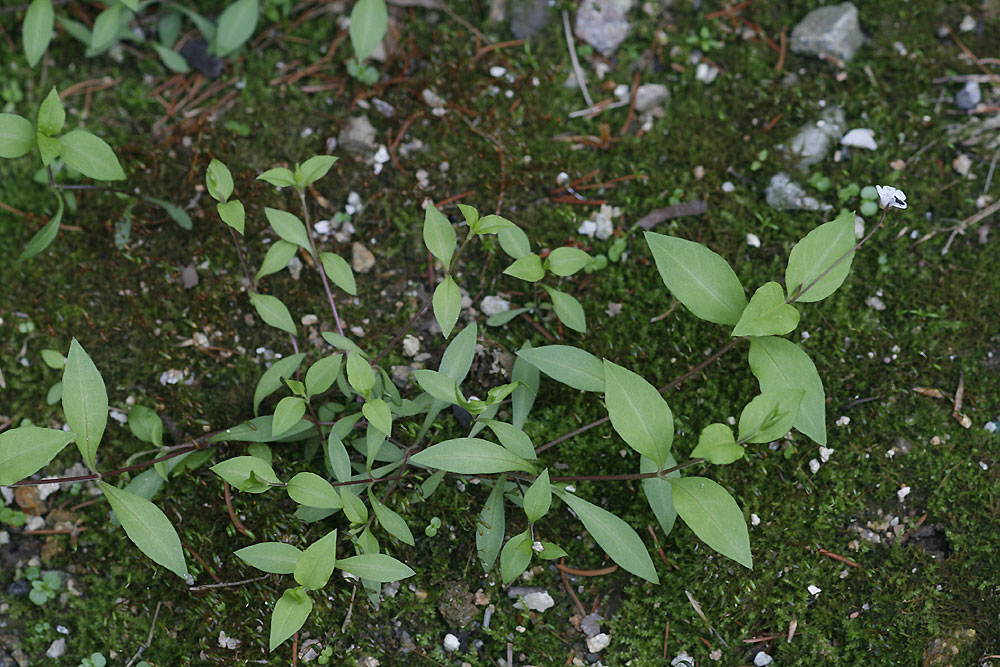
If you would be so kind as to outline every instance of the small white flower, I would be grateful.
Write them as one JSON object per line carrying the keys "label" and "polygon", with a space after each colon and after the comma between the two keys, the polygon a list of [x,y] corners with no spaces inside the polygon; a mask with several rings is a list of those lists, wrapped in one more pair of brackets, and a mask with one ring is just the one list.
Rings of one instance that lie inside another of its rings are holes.
{"label": "small white flower", "polygon": [[886,186],[876,185],[876,190],[880,200],[881,207],[884,208],[890,205],[902,209],[907,209],[906,197],[905,193],[891,186]]}

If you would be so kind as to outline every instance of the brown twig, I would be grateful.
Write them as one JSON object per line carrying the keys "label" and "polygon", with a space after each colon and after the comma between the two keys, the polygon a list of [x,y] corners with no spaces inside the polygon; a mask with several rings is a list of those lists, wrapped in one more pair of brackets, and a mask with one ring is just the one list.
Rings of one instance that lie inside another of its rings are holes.
{"label": "brown twig", "polygon": [[230,486],[228,482],[224,482],[224,497],[230,519],[235,528],[242,534],[250,539],[254,539],[254,536],[248,531],[235,512],[232,502],[230,490]]}
{"label": "brown twig", "polygon": [[614,565],[600,569],[590,570],[583,570],[570,567],[561,563],[566,559],[561,559],[561,562],[555,564],[558,569],[562,572],[579,576],[590,577],[602,576],[610,574],[618,570],[618,566]]}

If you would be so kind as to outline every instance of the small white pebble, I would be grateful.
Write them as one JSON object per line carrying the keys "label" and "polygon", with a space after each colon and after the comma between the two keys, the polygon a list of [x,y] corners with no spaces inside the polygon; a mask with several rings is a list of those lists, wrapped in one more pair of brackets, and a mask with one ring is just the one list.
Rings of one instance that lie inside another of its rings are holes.
{"label": "small white pebble", "polygon": [[807,589],[810,594],[815,596],[822,592],[822,589],[817,586],[813,585],[809,585]]}
{"label": "small white pebble", "polygon": [[324,219],[317,221],[314,225],[314,229],[316,233],[320,235],[324,235],[329,234],[332,230],[332,226],[329,220]]}
{"label": "small white pebble", "polygon": [[405,356],[412,357],[416,355],[420,350],[421,346],[419,339],[411,334],[407,334],[403,340],[403,353]]}
{"label": "small white pebble", "polygon": [[460,641],[454,634],[448,633],[444,638],[443,643],[444,649],[449,652],[457,651],[460,647]]}
{"label": "small white pebble", "polygon": [[842,427],[848,425],[851,421],[849,417],[845,416],[840,416],[835,422],[836,425]]}
{"label": "small white pebble", "polygon": [[754,665],[757,667],[764,667],[771,664],[773,659],[767,652],[761,651],[754,656]]}
{"label": "small white pebble", "polygon": [[897,496],[900,502],[901,502],[909,495],[911,491],[911,487],[907,486],[902,486],[897,492]]}
{"label": "small white pebble", "polygon": [[125,424],[128,420],[127,414],[115,409],[111,409],[108,416],[121,424]]}
{"label": "small white pebble", "polygon": [[808,465],[810,470],[814,475],[819,471],[821,463],[815,458],[809,461]]}
{"label": "small white pebble", "polygon": [[310,326],[315,324],[319,322],[319,318],[314,314],[307,314],[302,317],[300,321],[303,326]]}
{"label": "small white pebble", "polygon": [[756,526],[760,524],[761,523],[761,519],[760,518],[757,514],[753,513],[750,516],[752,526]]}
{"label": "small white pebble", "polygon": [[483,298],[480,305],[481,312],[488,317],[508,311],[511,307],[510,302],[502,297],[493,295],[488,295]]}
{"label": "small white pebble", "polygon": [[985,471],[989,469],[989,468],[988,464],[983,461],[980,461],[979,464],[980,468]]}
{"label": "small white pebble", "polygon": [[727,181],[722,184],[721,188],[723,192],[730,193],[735,192],[735,186],[731,181]]}
{"label": "small white pebble", "polygon": [[761,241],[757,235],[752,233],[748,233],[746,237],[746,241],[748,245],[752,247],[757,248],[761,247]]}
{"label": "small white pebble", "polygon": [[607,647],[610,643],[611,637],[605,633],[600,633],[598,634],[587,638],[587,649],[592,653],[598,653]]}
{"label": "small white pebble", "polygon": [[351,327],[350,332],[355,336],[361,338],[365,336],[365,330],[360,326],[355,326]]}
{"label": "small white pebble", "polygon": [[497,78],[502,76],[506,73],[506,69],[501,66],[492,66],[489,70],[490,76]]}
{"label": "small white pebble", "polygon": [[819,449],[820,459],[822,463],[828,462],[831,456],[834,452],[834,449],[821,446]]}

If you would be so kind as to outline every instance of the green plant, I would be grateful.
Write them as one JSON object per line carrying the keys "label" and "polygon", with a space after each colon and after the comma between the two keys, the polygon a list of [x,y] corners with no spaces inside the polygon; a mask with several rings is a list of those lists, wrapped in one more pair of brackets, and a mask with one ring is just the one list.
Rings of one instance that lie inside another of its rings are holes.
{"label": "green plant", "polygon": [[354,53],[354,58],[347,63],[348,72],[351,76],[368,85],[372,85],[378,81],[378,71],[373,67],[363,63],[376,49],[386,33],[388,22],[387,8],[384,0],[358,0],[352,8],[349,32]]}
{"label": "green plant", "polygon": [[[799,324],[798,304],[824,300],[846,280],[856,249],[879,228],[892,207],[905,208],[905,195],[889,187],[878,189],[884,216],[861,243],[855,244],[853,211],[815,228],[792,248],[782,283],[766,282],[748,298],[738,276],[723,258],[705,246],[682,238],[646,231],[645,239],[665,287],[693,316],[728,328],[732,340],[692,370],[659,389],[632,369],[572,345],[521,346],[509,382],[488,389],[482,399],[462,391],[474,357],[479,328],[472,322],[458,329],[462,296],[456,279],[459,260],[472,244],[495,238],[512,262],[503,273],[528,284],[538,297],[541,280],[570,277],[591,263],[589,254],[574,248],[554,248],[544,259],[532,250],[528,235],[510,220],[459,205],[466,235],[461,240],[453,221],[432,205],[426,206],[422,234],[426,248],[439,263],[440,281],[433,294],[385,349],[373,354],[345,335],[333,288],[355,295],[355,277],[345,259],[321,250],[313,234],[306,192],[335,165],[332,156],[315,156],[292,168],[275,167],[257,178],[296,195],[301,216],[273,207],[262,212],[276,237],[255,275],[246,262],[240,241],[248,218],[229,169],[216,159],[208,166],[206,184],[221,220],[228,225],[247,280],[249,301],[265,323],[288,334],[293,353],[265,370],[253,392],[253,419],[180,445],[162,447],[162,421],[152,410],[135,407],[129,421],[135,436],[154,445],[155,458],[99,473],[98,454],[109,411],[104,378],[75,338],[63,363],[61,402],[70,432],[26,425],[0,433],[0,484],[23,483],[73,441],[129,539],[153,561],[191,582],[179,538],[166,515],[150,501],[165,480],[212,457],[214,450],[247,443],[247,453],[225,458],[210,468],[224,483],[242,493],[265,494],[280,490],[299,506],[293,515],[304,522],[321,524],[320,537],[307,544],[294,533],[237,549],[233,555],[260,571],[293,577],[271,612],[269,646],[272,651],[301,629],[312,611],[314,594],[330,585],[334,570],[356,578],[374,603],[383,583],[413,576],[414,570],[393,555],[416,543],[398,494],[408,482],[416,489],[408,502],[428,499],[446,475],[477,478],[487,494],[475,526],[478,560],[487,572],[498,563],[505,585],[520,576],[534,559],[549,560],[566,555],[561,546],[545,539],[545,523],[560,506],[579,520],[607,555],[626,571],[655,584],[660,577],[638,533],[621,518],[577,494],[576,482],[638,481],[662,529],[668,533],[679,516],[706,545],[747,568],[754,564],[743,512],[728,491],[707,476],[681,474],[694,466],[731,464],[743,458],[748,445],[775,441],[794,428],[820,445],[827,444],[825,392],[813,361],[787,337]],[[736,427],[699,415],[685,416],[702,427],[696,442],[676,448],[673,412],[662,395],[740,344],[747,344],[750,370],[761,389],[742,409]],[[313,356],[299,348],[296,321],[280,298],[264,292],[260,280],[283,269],[300,249],[312,257],[337,329],[321,333],[331,348]],[[525,430],[543,374],[575,390],[602,395],[608,416],[537,446]],[[636,473],[622,475],[554,474],[545,453],[565,439],[607,422],[635,455]],[[414,370],[415,389],[404,396],[379,362],[429,308],[448,342],[437,369]],[[557,320],[577,333],[587,331],[582,303],[551,285],[543,285]],[[306,454],[295,470],[275,471],[268,443],[303,442]],[[457,406],[472,416],[467,427],[443,424],[448,406]],[[121,489],[105,480],[143,466],[153,466]],[[272,413],[260,415],[262,403],[278,393]],[[441,526],[440,518],[424,528],[430,538]],[[458,437],[443,436],[460,428]]]}
{"label": "green plant", "polygon": [[34,566],[26,568],[25,576],[31,583],[31,589],[29,592],[29,600],[40,607],[50,600],[55,598],[58,590],[62,584],[59,574],[53,571],[49,571],[42,574],[39,568]]}
{"label": "green plant", "polygon": [[83,659],[77,667],[105,667],[107,661],[103,654],[98,652],[94,652],[89,656]]}

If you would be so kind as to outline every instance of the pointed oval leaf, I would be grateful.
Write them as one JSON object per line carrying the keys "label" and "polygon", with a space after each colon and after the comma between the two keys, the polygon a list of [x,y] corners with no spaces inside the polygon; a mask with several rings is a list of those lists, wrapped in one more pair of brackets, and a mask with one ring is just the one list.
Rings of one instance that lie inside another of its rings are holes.
{"label": "pointed oval leaf", "polygon": [[280,485],[281,483],[276,474],[268,463],[255,456],[239,456],[225,460],[209,468],[236,489],[242,492],[260,493],[269,489],[271,485]]}
{"label": "pointed oval leaf", "polygon": [[73,441],[77,434],[60,430],[28,426],[13,429],[0,433],[0,485],[11,485],[34,474],[49,463],[68,443]]}
{"label": "pointed oval leaf", "polygon": [[58,92],[54,85],[39,107],[37,122],[38,131],[50,137],[57,135],[62,129],[64,125],[66,113]]}
{"label": "pointed oval leaf", "polygon": [[733,270],[723,258],[703,245],[688,240],[646,231],[645,238],[653,256],[662,280],[673,296],[699,318],[719,324],[736,325],[746,304],[743,287]]}
{"label": "pointed oval leaf", "polygon": [[96,470],[96,453],[106,427],[109,405],[104,381],[90,357],[75,338],[71,342],[62,380],[62,404],[67,423],[72,431],[77,434],[76,443],[86,465],[92,470]]}
{"label": "pointed oval leaf", "polygon": [[[22,39],[25,54],[30,67],[34,67],[38,62],[47,49],[53,34],[54,22],[54,13],[52,0],[33,0],[26,13],[22,25]],[[0,136],[0,146],[4,141]]]}
{"label": "pointed oval leaf", "polygon": [[382,40],[387,28],[387,11],[385,0],[358,0],[352,9],[349,30],[351,41],[357,60],[362,61],[372,54]]}
{"label": "pointed oval leaf", "polygon": [[269,651],[272,651],[290,637],[301,629],[311,612],[313,605],[311,598],[299,587],[287,589],[275,604],[272,614],[269,641]]}
{"label": "pointed oval leaf", "polygon": [[498,237],[501,247],[507,255],[516,260],[531,254],[530,241],[526,233],[519,226],[513,225],[498,231]]}
{"label": "pointed oval leaf", "polygon": [[507,423],[493,420],[489,420],[488,425],[500,441],[502,445],[515,454],[527,460],[531,460],[536,458],[534,446],[529,436],[521,429]]}
{"label": "pointed oval leaf", "polygon": [[367,401],[362,405],[362,413],[369,423],[387,437],[391,436],[392,416],[388,404],[381,398]]}
{"label": "pointed oval leaf", "polygon": [[311,249],[307,232],[304,225],[298,217],[291,213],[282,210],[265,207],[265,214],[272,228],[282,239],[300,246],[307,250]]}
{"label": "pointed oval leaf", "polygon": [[244,234],[245,224],[245,210],[241,201],[235,198],[234,200],[217,204],[217,211],[222,221],[229,226],[242,235]]}
{"label": "pointed oval leaf", "polygon": [[725,489],[710,479],[699,477],[683,477],[670,480],[673,502],[677,513],[699,538],[717,552],[749,568],[753,568],[748,531],[742,512],[734,499]]}
{"label": "pointed oval leaf", "polygon": [[236,556],[256,569],[266,572],[278,574],[292,574],[302,551],[293,545],[280,542],[264,542],[242,548],[234,552]]}
{"label": "pointed oval leaf", "polygon": [[350,573],[360,578],[382,583],[396,581],[413,576],[415,572],[409,567],[396,559],[384,554],[366,554],[337,560],[336,568]]}
{"label": "pointed oval leaf", "polygon": [[208,167],[206,174],[206,186],[210,195],[220,203],[225,203],[233,193],[234,185],[232,174],[226,165],[217,159],[212,159]]}
{"label": "pointed oval leaf", "polygon": [[190,67],[184,57],[178,52],[157,42],[153,41],[151,45],[165,66],[171,71],[175,73],[186,73],[190,71]]}
{"label": "pointed oval leaf", "polygon": [[332,485],[326,480],[312,472],[305,471],[297,474],[289,481],[286,490],[290,498],[299,504],[311,507],[326,509],[340,509],[342,505],[340,495]]}
{"label": "pointed oval leaf", "polygon": [[500,561],[502,581],[505,586],[522,574],[530,563],[532,553],[530,536],[527,530],[510,538],[503,547],[500,553]]}
{"label": "pointed oval leaf", "polygon": [[114,3],[98,15],[95,20],[91,36],[90,50],[94,52],[101,52],[111,46],[116,39],[122,26],[123,14],[125,7],[119,3]]}
{"label": "pointed oval leaf", "polygon": [[293,574],[296,582],[308,590],[317,590],[326,585],[333,571],[336,561],[336,546],[337,530],[335,529],[306,548],[297,561]]}
{"label": "pointed oval leaf", "polygon": [[476,343],[478,330],[475,322],[472,322],[456,335],[449,344],[442,356],[439,368],[439,372],[460,383],[464,380],[470,368],[475,355]]}
{"label": "pointed oval leaf", "polygon": [[253,401],[254,415],[258,413],[260,403],[268,396],[283,386],[283,379],[292,377],[304,358],[305,353],[299,353],[282,358],[274,362],[262,375],[256,386]]}
{"label": "pointed oval leaf", "polygon": [[373,389],[375,382],[375,375],[369,362],[361,355],[356,353],[348,355],[346,366],[347,368],[347,376],[350,386],[360,394],[366,395]]}
{"label": "pointed oval leaf", "polygon": [[331,345],[337,348],[348,352],[355,353],[363,357],[367,358],[368,355],[356,344],[346,337],[336,333],[327,331],[321,333],[324,340]]}
{"label": "pointed oval leaf", "polygon": [[591,258],[588,253],[578,248],[565,246],[554,249],[548,256],[545,261],[545,268],[556,275],[564,277],[573,275],[583,268],[590,262]]}
{"label": "pointed oval leaf", "polygon": [[[298,251],[298,246],[279,238],[268,250],[256,275],[255,280],[278,272],[286,268],[288,264]],[[240,203],[237,201],[229,203]]]}
{"label": "pointed oval leaf", "polygon": [[150,443],[157,447],[162,447],[163,423],[159,415],[150,408],[140,405],[135,405],[128,411],[128,425],[133,434],[142,441]]}
{"label": "pointed oval leaf", "polygon": [[461,295],[459,287],[451,276],[447,276],[436,288],[433,295],[433,308],[434,314],[445,338],[449,337],[458,319],[461,309]]}
{"label": "pointed oval leaf", "polygon": [[306,374],[305,383],[307,394],[311,397],[325,392],[332,386],[340,372],[343,355],[338,353],[323,358],[312,364]]}
{"label": "pointed oval leaf", "polygon": [[457,234],[448,219],[434,206],[428,205],[425,211],[425,218],[423,228],[423,237],[425,245],[435,258],[439,259],[447,272],[457,244]]}
{"label": "pointed oval leaf", "polygon": [[459,405],[463,402],[456,382],[451,378],[439,372],[427,369],[420,369],[413,371],[414,378],[420,387],[437,400],[448,404]]}
{"label": "pointed oval leaf", "polygon": [[265,181],[276,187],[295,187],[296,183],[292,171],[283,167],[277,167],[266,171],[259,175],[256,179]]}
{"label": "pointed oval leaf", "polygon": [[415,543],[412,534],[405,521],[400,515],[387,507],[376,498],[369,486],[368,493],[369,501],[374,511],[378,523],[391,535],[412,547]]}
{"label": "pointed oval leaf", "polygon": [[548,469],[546,467],[525,492],[523,500],[523,508],[528,519],[532,523],[536,522],[547,514],[551,506],[552,493],[551,492]]}
{"label": "pointed oval leaf", "polygon": [[305,400],[297,396],[289,396],[281,399],[275,408],[274,419],[272,423],[272,436],[277,437],[289,430],[300,422],[306,410]]}
{"label": "pointed oval leaf", "polygon": [[182,228],[186,230],[192,230],[193,224],[190,215],[184,209],[177,205],[164,200],[146,196],[145,200],[158,206],[164,209],[168,216],[178,224]]}
{"label": "pointed oval leaf", "polygon": [[251,38],[258,22],[259,8],[259,0],[238,0],[226,8],[219,18],[214,51],[220,58],[224,58],[239,48]]}
{"label": "pointed oval leaf", "polygon": [[760,394],[749,402],[741,413],[739,421],[739,437],[741,442],[762,443],[772,442],[784,436],[791,428],[799,410],[804,391],[800,390],[783,390]]}
{"label": "pointed oval leaf", "polygon": [[[785,281],[790,297],[801,302],[814,302],[824,299],[838,289],[849,273],[854,254],[855,236],[855,215],[853,211],[847,211],[832,221],[819,226],[810,232],[791,249],[785,275]],[[799,294],[798,289],[804,289],[805,293]]]}
{"label": "pointed oval leaf", "polygon": [[652,459],[659,467],[665,463],[673,441],[674,431],[672,413],[667,403],[655,388],[640,375],[604,359],[605,397],[610,420],[615,430],[629,446],[642,455]]}
{"label": "pointed oval leaf", "polygon": [[479,235],[492,234],[496,234],[506,229],[517,228],[514,223],[498,215],[488,215],[479,219],[475,227],[475,234]]}
{"label": "pointed oval leaf", "polygon": [[356,295],[357,291],[355,279],[351,266],[345,259],[334,253],[330,252],[321,252],[320,259],[327,277],[334,282],[334,284],[345,292],[351,295]]}
{"label": "pointed oval leaf", "polygon": [[529,253],[515,260],[503,273],[529,282],[536,282],[544,277],[545,273],[541,259],[537,254]]}
{"label": "pointed oval leaf", "polygon": [[306,160],[299,168],[302,179],[301,187],[304,188],[325,176],[336,161],[336,157],[328,155],[316,155]]}
{"label": "pointed oval leaf", "polygon": [[[523,428],[533,406],[539,388],[540,378],[540,373],[537,367],[523,358],[519,354],[515,360],[511,377],[512,381],[521,383],[513,392],[511,397],[512,413],[512,424],[518,428]],[[530,350],[532,346],[529,340],[522,346],[521,350]]]}
{"label": "pointed oval leaf", "polygon": [[343,507],[344,514],[352,524],[362,524],[368,519],[368,511],[363,501],[356,496],[348,487],[342,486],[339,491]]}
{"label": "pointed oval leaf", "polygon": [[547,286],[543,285],[551,300],[556,314],[560,321],[569,328],[581,333],[586,333],[586,317],[582,306],[576,298],[568,294]]}
{"label": "pointed oval leaf", "polygon": [[18,115],[9,113],[0,113],[0,157],[9,159],[21,157],[29,152],[36,145],[36,131],[30,121]]}
{"label": "pointed oval leaf", "polygon": [[805,393],[792,426],[822,446],[827,444],[825,397],[823,385],[815,366],[807,354],[797,345],[786,339],[774,337],[752,339],[749,354],[749,364],[752,372],[759,382],[761,393],[767,393],[791,389],[800,389]]}
{"label": "pointed oval leaf", "polygon": [[477,438],[457,438],[433,445],[409,458],[411,463],[458,474],[487,474],[514,471],[533,472],[533,467],[529,462],[497,444]]}
{"label": "pointed oval leaf", "polygon": [[85,130],[73,130],[58,138],[61,149],[60,154],[67,164],[86,176],[96,180],[107,181],[124,180],[126,177],[113,150],[104,140]]}
{"label": "pointed oval leaf", "polygon": [[[36,255],[46,249],[56,237],[58,233],[65,208],[63,199],[61,195],[57,194],[58,208],[56,213],[31,239],[18,258],[18,262],[25,261]],[[0,137],[0,144],[2,144],[2,137]]]}
{"label": "pointed oval leaf", "polygon": [[799,323],[800,313],[794,306],[785,303],[784,293],[780,285],[775,282],[768,282],[756,290],[732,332],[732,336],[762,336],[787,334],[795,329]]}
{"label": "pointed oval leaf", "polygon": [[102,481],[97,481],[100,487],[130,540],[150,559],[185,579],[189,577],[180,541],[174,528],[163,512],[148,500],[137,495],[117,488]]}
{"label": "pointed oval leaf", "polygon": [[634,529],[620,518],[610,512],[568,492],[560,491],[558,495],[580,519],[584,526],[603,550],[621,567],[631,573],[653,583],[658,583],[658,577],[647,549]]}
{"label": "pointed oval leaf", "polygon": [[553,379],[576,389],[586,391],[603,392],[605,388],[604,367],[602,361],[590,353],[576,347],[560,345],[550,345],[536,348],[522,349],[517,352],[518,357],[525,360]]}
{"label": "pointed oval leaf", "polygon": [[496,481],[494,487],[483,506],[476,527],[476,536],[477,554],[485,572],[490,572],[502,548],[505,531],[505,514],[503,494],[506,483],[506,475],[500,475]]}
{"label": "pointed oval leaf", "polygon": [[59,157],[62,150],[62,146],[59,139],[49,137],[37,131],[35,140],[38,147],[43,166],[47,167],[54,160]]}
{"label": "pointed oval leaf", "polygon": [[336,479],[340,482],[348,481],[352,474],[350,458],[342,439],[337,434],[335,429],[332,429],[328,437],[326,452],[327,458],[330,468],[333,472]]}
{"label": "pointed oval leaf", "polygon": [[728,425],[720,423],[714,423],[705,427],[702,431],[697,445],[691,453],[691,458],[706,458],[711,464],[722,465],[730,464],[744,457],[745,451],[744,447],[736,444],[732,430]]}
{"label": "pointed oval leaf", "polygon": [[[665,477],[643,478],[642,485],[644,494],[665,535],[669,535],[675,523],[677,514],[673,505],[671,488],[667,478],[680,478],[680,470],[675,470]],[[652,460],[645,457],[640,457],[639,473],[646,473],[657,472],[660,468]],[[672,454],[669,454],[663,468],[674,468],[677,464]]]}
{"label": "pointed oval leaf", "polygon": [[274,296],[251,292],[249,298],[262,320],[269,325],[296,336],[297,330],[287,308],[279,299]]}

